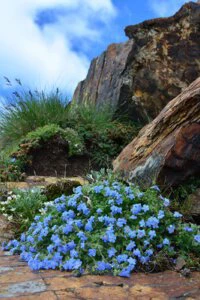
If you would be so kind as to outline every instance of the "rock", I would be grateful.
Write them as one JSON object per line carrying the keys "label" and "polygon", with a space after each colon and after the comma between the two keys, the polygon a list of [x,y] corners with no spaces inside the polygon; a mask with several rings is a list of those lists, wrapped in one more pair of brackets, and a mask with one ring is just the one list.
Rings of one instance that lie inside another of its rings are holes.
{"label": "rock", "polygon": [[89,182],[81,177],[72,177],[60,178],[56,177],[40,176],[28,176],[26,180],[26,182],[10,182],[0,183],[0,189],[4,192],[15,189],[30,189],[36,187],[45,189],[44,188],[51,186],[59,184],[62,182],[67,183],[69,182],[71,186],[71,182],[73,183],[77,183],[74,185],[83,185],[88,183]]}
{"label": "rock", "polygon": [[198,222],[199,225],[200,223],[200,188],[198,189],[192,194],[188,197],[188,201],[190,204],[190,215],[194,218],[196,222]]}
{"label": "rock", "polygon": [[57,180],[57,182],[49,184],[44,188],[43,192],[47,197],[48,200],[51,201],[64,194],[65,195],[67,196],[72,194],[73,193],[73,189],[79,186],[80,186],[80,182],[77,180],[70,180],[66,178],[61,179]]}
{"label": "rock", "polygon": [[167,18],[162,18],[150,20],[136,25],[126,27],[125,32],[129,39],[127,42],[123,43],[110,45],[106,51],[92,61],[89,71],[85,80],[79,83],[73,96],[73,101],[77,103],[92,103],[98,105],[106,104],[113,106],[120,115],[126,114],[133,120],[143,123],[146,123],[154,119],[166,104],[175,97],[200,75],[200,66],[199,62],[200,58],[200,6],[198,3],[190,2],[182,7],[174,16]]}
{"label": "rock", "polygon": [[175,186],[185,181],[190,177],[200,175],[200,87],[200,77],[195,81],[183,92],[169,103],[153,121],[142,129],[139,134],[121,153],[114,162],[114,170],[123,173],[125,177],[132,181],[138,180],[142,184],[149,186],[155,181],[159,184],[166,187]]}
{"label": "rock", "polygon": [[178,257],[176,263],[175,270],[178,271],[182,270],[183,268],[186,264],[186,262],[183,257],[179,256],[181,257]]}
{"label": "rock", "polygon": [[14,238],[14,231],[11,223],[2,215],[0,215],[0,245],[4,242],[8,241]]}

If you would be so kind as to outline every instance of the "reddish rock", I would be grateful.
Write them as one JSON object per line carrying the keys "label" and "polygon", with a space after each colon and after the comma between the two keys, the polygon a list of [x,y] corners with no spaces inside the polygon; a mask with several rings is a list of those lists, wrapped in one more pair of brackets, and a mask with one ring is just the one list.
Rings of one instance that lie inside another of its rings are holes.
{"label": "reddish rock", "polygon": [[140,131],[138,136],[125,148],[114,162],[114,170],[122,172],[126,177],[133,181],[138,180],[146,185],[150,185],[153,181],[157,181],[159,184],[167,186],[175,186],[192,176],[200,174],[200,77],[195,81],[183,92],[168,104],[154,120]]}
{"label": "reddish rock", "polygon": [[108,104],[112,105],[120,115],[126,114],[133,120],[146,123],[154,119],[166,104],[175,97],[200,75],[200,10],[199,3],[189,2],[182,7],[174,16],[167,18],[162,18],[146,21],[137,25],[129,26],[124,30],[129,39],[127,42],[123,43],[110,45],[106,51],[92,61],[89,71],[85,80],[79,83],[73,97],[74,102],[80,103],[85,102],[93,103],[97,105]]}
{"label": "reddish rock", "polygon": [[[130,278],[125,278],[110,276],[93,276],[88,275],[77,278],[73,276],[71,272],[51,271],[45,271],[33,272],[27,268],[27,263],[20,267],[16,267],[16,261],[19,260],[18,256],[6,256],[0,251],[0,299],[11,299],[32,300],[37,299],[60,300],[83,299],[106,300],[112,298],[118,300],[123,300],[143,299],[147,300],[156,299],[162,300],[173,299],[199,299],[200,291],[200,272],[193,272],[189,278],[185,278],[179,273],[171,271],[167,271],[160,273],[147,274],[141,273],[133,273]],[[6,257],[8,265],[6,268],[3,261]]]}

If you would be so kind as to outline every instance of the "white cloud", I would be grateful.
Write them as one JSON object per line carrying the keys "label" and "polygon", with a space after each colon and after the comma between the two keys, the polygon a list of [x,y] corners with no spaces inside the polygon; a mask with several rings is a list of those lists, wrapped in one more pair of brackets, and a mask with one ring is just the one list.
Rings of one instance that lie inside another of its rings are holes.
{"label": "white cloud", "polygon": [[187,1],[183,0],[149,0],[149,5],[157,17],[166,17],[172,15],[176,12],[177,12],[180,7]]}
{"label": "white cloud", "polygon": [[[101,27],[98,31],[93,26],[91,20],[92,15],[99,21],[105,24],[109,23],[110,18],[114,17],[116,12],[111,0],[5,0],[0,0],[0,76],[6,75],[9,78],[20,78],[26,85],[42,88],[52,86],[58,86],[70,93],[72,93],[77,83],[85,77],[89,64],[88,58],[81,52],[77,53],[73,50],[72,45],[73,38],[79,39],[84,43],[97,41],[101,36]],[[38,12],[44,9],[53,9],[59,7],[67,12],[65,15],[60,15],[55,23],[48,24],[42,29],[34,22]]]}

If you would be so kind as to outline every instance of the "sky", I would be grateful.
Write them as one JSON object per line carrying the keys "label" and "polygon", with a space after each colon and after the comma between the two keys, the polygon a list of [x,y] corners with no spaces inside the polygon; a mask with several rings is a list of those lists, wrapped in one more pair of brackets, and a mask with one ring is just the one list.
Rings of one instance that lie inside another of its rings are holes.
{"label": "sky", "polygon": [[110,43],[119,43],[127,40],[124,31],[125,26],[136,24],[145,20],[160,17],[165,17],[173,14],[187,1],[179,0],[71,0],[0,0],[0,99],[4,99],[10,91],[10,87],[5,83],[4,76],[8,77],[13,84],[13,88],[15,88],[15,78],[20,79],[24,86],[28,88],[48,91],[57,88],[57,87],[70,98],[79,81],[83,80],[86,76],[91,60],[105,50]]}

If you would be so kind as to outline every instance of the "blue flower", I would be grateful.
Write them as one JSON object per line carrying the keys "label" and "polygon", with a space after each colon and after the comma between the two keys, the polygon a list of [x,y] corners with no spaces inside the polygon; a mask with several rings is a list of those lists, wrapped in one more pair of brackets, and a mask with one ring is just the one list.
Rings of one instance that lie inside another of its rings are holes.
{"label": "blue flower", "polygon": [[170,234],[174,233],[175,229],[175,225],[169,225],[167,228],[167,229]]}
{"label": "blue flower", "polygon": [[29,242],[33,244],[34,242],[34,238],[31,236],[27,236],[27,242]]}
{"label": "blue flower", "polygon": [[61,245],[61,241],[58,235],[52,235],[51,240],[54,244],[56,246],[60,246]]}
{"label": "blue flower", "polygon": [[69,233],[73,231],[73,226],[70,224],[68,224],[64,226],[62,230],[63,233],[67,235]]}
{"label": "blue flower", "polygon": [[76,270],[80,268],[82,264],[82,261],[79,259],[71,258],[63,264],[64,271],[65,270],[70,270],[68,271],[72,270]]}
{"label": "blue flower", "polygon": [[160,192],[160,188],[156,185],[152,186],[151,189],[153,189],[159,192]]}
{"label": "blue flower", "polygon": [[113,257],[116,253],[117,252],[115,248],[111,247],[113,248],[111,248],[107,250],[108,256],[109,258]]}
{"label": "blue flower", "polygon": [[135,198],[135,197],[133,193],[132,193],[127,196],[130,200],[136,199]]}
{"label": "blue flower", "polygon": [[126,262],[128,258],[128,255],[126,254],[120,254],[122,255],[118,255],[117,258],[117,262],[120,263]]}
{"label": "blue flower", "polygon": [[80,239],[82,241],[86,241],[87,239],[87,238],[84,232],[83,231],[79,231],[77,234],[77,235]]}
{"label": "blue flower", "polygon": [[63,257],[62,254],[61,256],[59,252],[56,252],[53,257],[53,261],[54,260],[58,262],[61,262]]}
{"label": "blue flower", "polygon": [[131,270],[127,267],[127,268],[122,269],[122,270],[119,274],[120,277],[130,277]]}
{"label": "blue flower", "polygon": [[144,219],[142,219],[139,223],[140,227],[145,227],[146,225]]}
{"label": "blue flower", "polygon": [[66,209],[66,205],[63,203],[59,204],[57,204],[56,207],[57,211],[60,212],[64,212]]}
{"label": "blue flower", "polygon": [[76,243],[73,241],[71,241],[67,243],[67,247],[69,250],[73,250],[76,246]]}
{"label": "blue flower", "polygon": [[165,238],[163,241],[163,245],[170,245],[170,242],[168,238]]}
{"label": "blue flower", "polygon": [[85,226],[85,230],[91,232],[93,229],[92,222],[88,221]]}
{"label": "blue flower", "polygon": [[142,198],[144,194],[143,192],[138,192],[137,195],[138,198]]}
{"label": "blue flower", "polygon": [[77,209],[78,211],[82,211],[84,215],[88,216],[87,215],[91,212],[90,211],[87,207],[85,203],[81,202],[78,206]]}
{"label": "blue flower", "polygon": [[112,208],[110,208],[113,215],[117,214],[121,214],[122,212],[122,208],[114,205],[112,206],[110,207]]}
{"label": "blue flower", "polygon": [[145,254],[146,252],[146,255],[151,256],[153,255],[153,250],[151,249],[147,249],[149,250],[146,250]]}
{"label": "blue flower", "polygon": [[136,259],[135,259],[131,257],[130,256],[127,260],[129,264],[129,269],[131,265],[133,268],[134,268],[136,264]]}
{"label": "blue flower", "polygon": [[132,251],[133,249],[134,247],[135,249],[136,245],[134,241],[132,241],[127,245],[126,250],[128,251]]}
{"label": "blue flower", "polygon": [[74,188],[74,191],[75,193],[80,195],[81,193],[82,195],[82,186],[77,186],[79,187]]}
{"label": "blue flower", "polygon": [[95,193],[100,193],[103,189],[104,188],[103,185],[99,185],[101,186],[94,186],[93,190],[94,190]]}
{"label": "blue flower", "polygon": [[140,257],[140,261],[142,264],[146,264],[150,259],[149,256],[142,256]]}
{"label": "blue flower", "polygon": [[149,211],[149,205],[143,205],[142,208],[143,211],[145,212]]}
{"label": "blue flower", "polygon": [[78,256],[78,252],[76,250],[72,249],[71,251],[70,249],[70,257],[73,258],[77,258]]}
{"label": "blue flower", "polygon": [[148,234],[150,237],[151,240],[153,238],[156,237],[156,233],[155,230],[150,230]]}
{"label": "blue flower", "polygon": [[114,243],[116,240],[116,235],[115,235],[113,230],[107,230],[105,234],[102,238],[102,240],[106,243],[107,242]]}
{"label": "blue flower", "polygon": [[137,230],[137,238],[139,238],[139,239],[145,236],[146,235],[145,230]]}
{"label": "blue flower", "polygon": [[140,213],[142,209],[142,205],[140,203],[138,204],[134,204],[131,209],[132,214],[134,215],[135,214],[136,215]]}
{"label": "blue flower", "polygon": [[170,200],[166,198],[161,195],[159,197],[162,201],[163,199],[163,203],[165,207],[168,207],[170,204]]}
{"label": "blue flower", "polygon": [[54,249],[55,246],[51,244],[47,247],[48,254],[49,253],[53,253]]}
{"label": "blue flower", "polygon": [[96,255],[96,249],[89,249],[88,251],[88,255],[91,257],[95,257]]}
{"label": "blue flower", "polygon": [[123,202],[123,200],[121,196],[119,196],[119,198],[118,196],[116,200],[115,200],[117,205],[121,205]]}
{"label": "blue flower", "polygon": [[110,264],[103,261],[98,261],[97,264],[97,268],[95,268],[99,271],[101,271],[110,270],[112,268]]}
{"label": "blue flower", "polygon": [[103,212],[102,209],[100,209],[100,208],[96,210],[97,214],[101,214]]}
{"label": "blue flower", "polygon": [[180,213],[175,211],[173,215],[175,218],[179,218],[182,217],[182,213],[181,215]]}
{"label": "blue flower", "polygon": [[139,249],[138,248],[134,250],[133,249],[133,254],[139,258],[140,256],[141,258],[141,253]]}
{"label": "blue flower", "polygon": [[126,219],[122,218],[118,218],[117,223],[118,228],[119,227],[123,227],[127,222]]}
{"label": "blue flower", "polygon": [[79,229],[83,227],[83,224],[81,220],[77,219],[74,221],[74,223]]}
{"label": "blue flower", "polygon": [[188,232],[192,232],[194,230],[190,227],[186,226],[185,228],[184,226],[184,230]]}
{"label": "blue flower", "polygon": [[164,211],[163,210],[159,210],[158,215],[158,219],[163,219],[165,215]]}
{"label": "blue flower", "polygon": [[194,240],[198,243],[200,243],[200,234],[198,234],[194,236]]}
{"label": "blue flower", "polygon": [[146,222],[146,226],[149,227],[154,228],[158,228],[159,220],[155,217],[149,217],[147,221]]}
{"label": "blue flower", "polygon": [[75,215],[74,211],[72,210],[67,211],[63,212],[62,216],[62,220],[64,221],[68,221],[70,219],[74,219]]}

